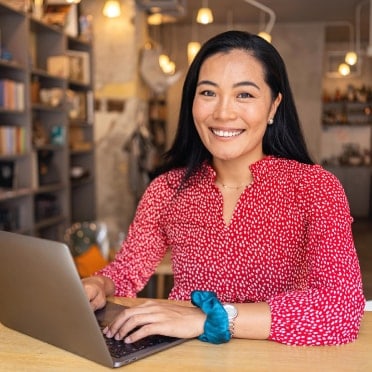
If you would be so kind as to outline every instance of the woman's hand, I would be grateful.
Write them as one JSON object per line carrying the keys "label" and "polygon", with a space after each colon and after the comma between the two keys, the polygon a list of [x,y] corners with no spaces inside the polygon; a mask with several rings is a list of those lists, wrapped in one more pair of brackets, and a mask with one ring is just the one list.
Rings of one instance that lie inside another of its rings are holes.
{"label": "woman's hand", "polygon": [[82,283],[85,291],[90,302],[91,307],[94,311],[101,308],[105,306],[106,302],[106,296],[112,295],[114,292],[114,283],[109,278],[102,276],[94,276],[82,279]]}
{"label": "woman's hand", "polygon": [[153,301],[148,301],[143,304],[126,309],[119,314],[102,332],[109,338],[113,337],[118,340],[123,339],[127,343],[133,342],[150,335],[160,334],[173,337],[184,338],[193,338],[198,336],[204,332],[204,324],[207,316],[198,308],[169,303],[165,303]]}

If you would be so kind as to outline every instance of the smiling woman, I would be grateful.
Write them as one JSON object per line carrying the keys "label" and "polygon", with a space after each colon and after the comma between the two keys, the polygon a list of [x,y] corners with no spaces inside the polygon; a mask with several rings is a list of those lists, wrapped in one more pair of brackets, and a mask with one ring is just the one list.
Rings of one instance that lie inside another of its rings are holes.
{"label": "smiling woman", "polygon": [[[281,93],[273,98],[270,88],[266,82],[262,66],[254,57],[245,51],[239,50],[234,50],[226,53],[220,53],[208,58],[200,69],[199,78],[193,105],[193,115],[197,131],[204,145],[213,156],[213,165],[220,177],[222,183],[229,183],[234,180],[224,180],[230,175],[223,175],[225,167],[220,163],[229,160],[234,160],[236,173],[233,177],[235,182],[244,183],[250,176],[249,171],[246,166],[264,157],[262,142],[265,131],[269,121],[273,119],[281,99]],[[238,170],[238,162],[243,165]]]}
{"label": "smiling woman", "polygon": [[[153,180],[142,197],[125,241],[113,262],[90,278],[84,279],[85,290],[94,309],[104,306],[107,295],[135,296],[144,286],[168,250],[171,254],[174,284],[169,296],[172,300],[191,300],[194,307],[182,307],[177,302],[163,303],[150,302],[133,308],[119,315],[105,330],[105,334],[130,343],[153,333],[184,338],[196,338],[213,343],[229,341],[231,337],[251,339],[268,339],[287,344],[306,345],[344,344],[357,338],[365,302],[358,259],[355,250],[351,228],[351,218],[346,196],[338,180],[310,159],[303,137],[284,62],[274,47],[260,37],[241,31],[228,31],[212,38],[203,45],[191,64],[184,84],[177,133],[173,144],[167,154],[167,162],[162,174]],[[140,328],[127,336],[136,326]]]}

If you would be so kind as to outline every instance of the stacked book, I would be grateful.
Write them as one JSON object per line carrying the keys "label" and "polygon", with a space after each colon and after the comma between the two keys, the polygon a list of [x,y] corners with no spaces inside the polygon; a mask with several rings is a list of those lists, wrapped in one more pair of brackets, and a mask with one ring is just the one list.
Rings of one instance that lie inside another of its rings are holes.
{"label": "stacked book", "polygon": [[24,127],[14,126],[0,126],[0,155],[15,155],[24,154],[26,150],[26,132]]}
{"label": "stacked book", "polygon": [[0,109],[13,110],[17,110],[21,111],[25,109],[25,87],[23,82],[19,82],[9,79],[0,79]]}

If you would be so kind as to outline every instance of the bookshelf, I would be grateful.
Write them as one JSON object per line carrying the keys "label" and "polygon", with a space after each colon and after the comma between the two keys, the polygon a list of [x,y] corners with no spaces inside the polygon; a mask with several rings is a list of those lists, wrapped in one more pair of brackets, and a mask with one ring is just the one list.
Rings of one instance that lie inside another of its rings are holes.
{"label": "bookshelf", "polygon": [[0,229],[32,235],[54,240],[62,240],[65,229],[73,223],[79,221],[90,221],[95,219],[95,166],[92,69],[92,44],[78,36],[71,36],[64,31],[63,27],[51,25],[39,19],[34,18],[31,13],[10,6],[8,2],[0,0]]}

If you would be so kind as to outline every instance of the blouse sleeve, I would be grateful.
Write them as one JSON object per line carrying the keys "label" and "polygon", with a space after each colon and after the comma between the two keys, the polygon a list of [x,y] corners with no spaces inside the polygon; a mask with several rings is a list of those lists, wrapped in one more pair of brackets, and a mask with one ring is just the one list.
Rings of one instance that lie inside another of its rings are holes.
{"label": "blouse sleeve", "polygon": [[359,263],[353,241],[351,226],[352,221],[347,200],[342,186],[334,176],[325,171],[321,171],[317,176],[304,181],[299,192],[299,199],[303,206],[308,224],[306,238],[307,280],[304,290],[283,293],[267,300],[271,309],[272,321],[271,330],[269,338],[282,343],[297,345],[322,345],[343,344],[354,340],[357,336],[364,307],[365,301],[363,293]]}
{"label": "blouse sleeve", "polygon": [[120,249],[117,253],[114,260],[107,266],[96,273],[111,278],[115,285],[115,296],[135,297],[137,292],[142,290],[166,252],[167,247],[166,238],[162,230],[161,223],[161,216],[169,196],[170,189],[166,187],[166,181],[164,177],[160,176],[151,183],[146,190],[138,205],[134,219],[129,228],[127,236]]}

